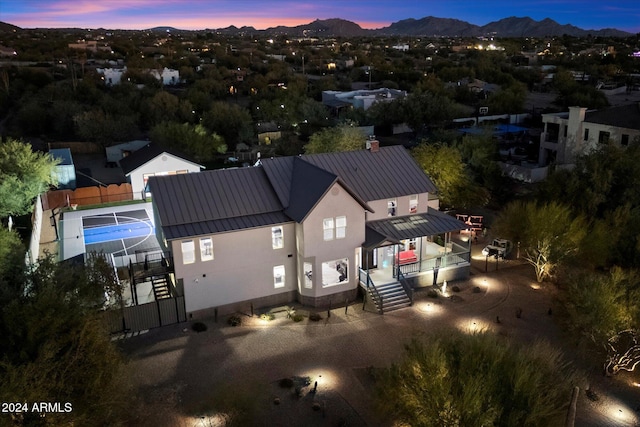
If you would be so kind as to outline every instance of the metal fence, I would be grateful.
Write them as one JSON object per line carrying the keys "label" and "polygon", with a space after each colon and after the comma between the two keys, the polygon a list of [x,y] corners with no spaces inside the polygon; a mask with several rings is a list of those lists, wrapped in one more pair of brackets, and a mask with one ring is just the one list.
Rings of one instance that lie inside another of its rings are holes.
{"label": "metal fence", "polygon": [[184,322],[187,320],[184,300],[184,296],[162,299],[152,302],[135,306],[126,307],[121,310],[117,309],[112,309],[105,311],[106,320],[111,333],[136,332],[162,326]]}

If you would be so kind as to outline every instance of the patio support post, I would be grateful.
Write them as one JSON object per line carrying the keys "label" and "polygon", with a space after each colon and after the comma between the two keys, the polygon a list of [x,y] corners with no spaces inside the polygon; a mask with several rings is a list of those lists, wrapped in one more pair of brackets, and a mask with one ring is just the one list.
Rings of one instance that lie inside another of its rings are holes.
{"label": "patio support post", "polygon": [[419,264],[419,272],[423,271],[422,270],[421,265],[422,264],[423,246],[422,248],[424,236],[421,236],[419,242]]}

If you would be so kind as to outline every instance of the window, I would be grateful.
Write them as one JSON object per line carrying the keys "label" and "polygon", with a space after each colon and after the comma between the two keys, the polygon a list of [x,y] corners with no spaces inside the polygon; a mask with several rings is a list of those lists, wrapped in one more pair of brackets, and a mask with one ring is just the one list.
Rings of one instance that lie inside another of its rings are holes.
{"label": "window", "polygon": [[212,240],[211,236],[206,238],[200,238],[200,251],[201,261],[209,261],[214,259],[213,248],[212,244]]}
{"label": "window", "polygon": [[181,245],[183,260],[183,264],[190,264],[195,262],[195,245],[193,240],[185,240],[187,241],[182,241]]}
{"label": "window", "polygon": [[308,289],[312,289],[313,270],[312,263],[306,262],[305,261],[303,265],[305,278],[304,281],[304,287]]}
{"label": "window", "polygon": [[409,211],[412,215],[413,214],[417,213],[418,209],[418,195],[413,195],[410,197],[409,206]]}
{"label": "window", "polygon": [[629,135],[627,134],[622,134],[621,139],[621,145],[624,146],[628,146],[629,142]]}
{"label": "window", "polygon": [[274,249],[278,249],[283,248],[283,227],[281,226],[271,227],[272,241],[272,248]]}
{"label": "window", "polygon": [[323,236],[325,241],[333,240],[334,238],[334,219],[332,218],[325,218],[323,221],[323,228],[324,232]]}
{"label": "window", "polygon": [[346,229],[347,223],[346,216],[338,216],[340,217],[336,217],[335,222],[336,226],[335,235],[336,239],[340,239],[345,238],[346,234]]}
{"label": "window", "polygon": [[280,265],[278,266],[274,266],[273,268],[274,284],[274,288],[281,288],[285,286],[285,269],[284,265]]}
{"label": "window", "polygon": [[605,131],[600,131],[599,133],[598,142],[602,144],[602,143],[606,143],[608,142],[610,137],[610,133]]}
{"label": "window", "polygon": [[586,142],[589,138],[589,129],[587,129],[589,128],[585,129],[584,134],[584,139]]}
{"label": "window", "polygon": [[388,216],[391,217],[396,216],[396,211],[397,213],[396,206],[396,201],[394,200],[389,200],[388,203]]}
{"label": "window", "polygon": [[322,281],[323,287],[338,285],[343,283],[348,282],[348,258],[342,258],[344,259],[335,260],[322,263]]}

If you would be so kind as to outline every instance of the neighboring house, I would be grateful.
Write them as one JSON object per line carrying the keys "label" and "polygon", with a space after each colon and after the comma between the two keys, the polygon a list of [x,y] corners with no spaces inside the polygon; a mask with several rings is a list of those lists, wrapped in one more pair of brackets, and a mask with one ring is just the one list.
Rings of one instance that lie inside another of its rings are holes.
{"label": "neighboring house", "polygon": [[60,149],[50,149],[49,154],[54,158],[58,160],[58,164],[55,168],[54,173],[56,175],[57,185],[57,189],[67,189],[76,190],[76,176],[75,167],[70,148],[62,148]]}
{"label": "neighboring house", "polygon": [[121,68],[97,68],[96,72],[101,75],[105,85],[110,86],[117,85],[121,83],[122,77],[127,70],[125,66]]}
{"label": "neighboring house", "polygon": [[453,240],[459,230],[467,228],[464,223],[439,211],[435,186],[402,146],[378,148],[377,141],[372,141],[369,150],[263,159],[254,167],[217,170],[191,174],[151,178],[149,182],[158,238],[166,251],[172,253],[178,292],[183,292],[187,312],[194,316],[233,312],[239,310],[284,304],[294,301],[317,307],[335,306],[353,300],[361,287],[380,312],[410,305],[413,287],[431,285],[469,276],[469,244],[460,245]]}
{"label": "neighboring house", "polygon": [[121,159],[119,163],[127,180],[131,184],[134,199],[143,199],[150,196],[147,187],[149,177],[154,176],[185,174],[199,171],[205,167],[192,161],[188,160],[182,155],[176,152],[161,147],[153,143],[149,143],[144,147]]}
{"label": "neighboring house", "polygon": [[170,69],[164,67],[161,72],[157,70],[153,69],[149,71],[151,75],[155,77],[157,80],[161,81],[162,85],[175,85],[181,83],[180,78],[178,70]]}
{"label": "neighboring house", "polygon": [[407,95],[406,91],[384,88],[372,90],[359,90],[344,92],[331,90],[322,92],[322,103],[331,108],[338,110],[344,107],[362,108],[366,111],[376,102],[390,102],[397,99],[403,98]]}
{"label": "neighboring house", "polygon": [[636,138],[640,138],[640,102],[628,105],[613,107],[595,111],[589,111],[585,108],[575,107],[569,107],[569,112],[542,115],[544,130],[540,138],[539,165],[544,166],[553,163],[560,165],[566,165],[575,164],[576,158],[580,155],[585,154],[597,147],[599,143],[611,142],[621,146],[626,146]]}
{"label": "neighboring house", "polygon": [[147,140],[134,140],[127,142],[111,146],[105,148],[107,163],[108,165],[115,164],[117,165],[124,158],[130,155],[134,152],[144,147],[151,142]]}

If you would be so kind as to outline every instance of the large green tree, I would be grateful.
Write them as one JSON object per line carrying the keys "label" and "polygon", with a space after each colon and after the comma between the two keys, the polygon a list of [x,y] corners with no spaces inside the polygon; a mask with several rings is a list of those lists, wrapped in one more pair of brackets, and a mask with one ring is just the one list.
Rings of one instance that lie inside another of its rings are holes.
{"label": "large green tree", "polygon": [[586,340],[588,344],[600,345],[619,331],[634,327],[639,319],[638,286],[637,271],[627,270],[615,266],[606,274],[574,269],[567,279],[564,303],[566,310],[569,329],[573,332],[578,341]]}
{"label": "large green tree", "polygon": [[6,217],[10,215],[21,215],[31,212],[34,198],[41,193],[47,190],[49,186],[57,184],[57,179],[54,172],[58,161],[47,154],[34,152],[30,145],[15,139],[10,138],[0,142],[0,217]]}
{"label": "large green tree", "polygon": [[423,142],[412,150],[412,154],[415,160],[431,179],[437,187],[440,201],[444,206],[464,208],[474,206],[482,206],[487,203],[489,195],[485,189],[475,183],[471,177],[462,158],[460,151],[455,147],[439,143]]}
{"label": "large green tree", "polygon": [[523,347],[512,344],[492,334],[482,332],[469,335],[458,333],[441,334],[425,343],[415,340],[406,346],[406,353],[403,360],[376,374],[376,403],[381,416],[390,417],[393,424],[430,427],[533,426],[562,425],[573,387],[583,380],[564,359],[560,351],[543,342],[537,342]]}
{"label": "large green tree", "polygon": [[152,140],[160,145],[178,150],[190,156],[196,161],[200,161],[204,162],[213,160],[217,154],[221,154],[226,152],[227,148],[223,138],[219,135],[209,132],[203,125],[191,125],[187,123],[163,122],[152,129],[150,134]]}
{"label": "large green tree", "polygon": [[123,358],[111,340],[100,311],[104,297],[104,274],[92,272],[93,267],[76,266],[55,262],[52,257],[43,257],[36,265],[29,268],[8,287],[3,282],[2,303],[0,310],[0,398],[5,402],[60,402],[68,412],[47,413],[45,418],[31,410],[15,417],[15,425],[34,426],[85,425],[125,425],[128,418],[129,403],[133,401],[130,388],[123,374]]}
{"label": "large green tree", "polygon": [[513,201],[500,212],[493,225],[494,233],[510,240],[520,247],[520,255],[535,268],[536,277],[539,283],[552,276],[559,265],[571,257],[577,254],[586,232],[587,224],[583,217],[574,215],[568,206],[554,202],[542,204],[534,202]]}
{"label": "large green tree", "polygon": [[366,136],[361,129],[349,124],[344,124],[336,127],[326,128],[313,134],[304,148],[307,154],[334,152],[353,151],[365,148]]}

